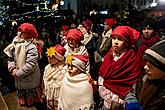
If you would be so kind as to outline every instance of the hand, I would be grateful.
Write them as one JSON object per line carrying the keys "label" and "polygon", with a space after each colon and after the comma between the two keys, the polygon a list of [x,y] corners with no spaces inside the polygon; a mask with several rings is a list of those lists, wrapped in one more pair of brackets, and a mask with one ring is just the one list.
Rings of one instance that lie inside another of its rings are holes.
{"label": "hand", "polygon": [[48,107],[52,110],[58,110],[58,101],[54,100],[55,101],[48,101]]}
{"label": "hand", "polygon": [[93,80],[91,76],[90,75],[87,79],[90,84],[92,85],[93,89],[93,93],[95,94],[98,90],[98,88],[97,81]]}
{"label": "hand", "polygon": [[142,106],[137,103],[130,103],[125,105],[125,110],[143,110]]}
{"label": "hand", "polygon": [[12,74],[15,78],[16,76],[17,69],[13,69],[11,76]]}
{"label": "hand", "polygon": [[94,83],[94,81],[90,75],[87,79],[90,84],[93,85]]}

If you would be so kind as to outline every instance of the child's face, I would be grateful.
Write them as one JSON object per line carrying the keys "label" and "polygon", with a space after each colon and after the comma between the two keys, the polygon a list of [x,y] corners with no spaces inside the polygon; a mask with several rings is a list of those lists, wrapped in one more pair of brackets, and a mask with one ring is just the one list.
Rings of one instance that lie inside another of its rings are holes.
{"label": "child's face", "polygon": [[116,35],[112,37],[112,47],[114,51],[119,51],[119,52],[124,49],[125,49],[128,44],[126,42],[122,37],[118,36],[116,36]]}
{"label": "child's face", "polygon": [[147,77],[149,80],[160,79],[165,78],[165,72],[164,72],[160,70],[149,62],[147,61],[146,65],[144,67],[146,74],[147,72]]}
{"label": "child's face", "polygon": [[62,36],[61,39],[61,44],[65,45],[67,43],[67,39],[66,36]]}
{"label": "child's face", "polygon": [[19,30],[17,33],[18,38],[19,36],[20,38],[21,33]]}
{"label": "child's face", "polygon": [[80,73],[80,71],[76,66],[72,65],[68,65],[68,73],[72,76],[76,75]]}
{"label": "child's face", "polygon": [[87,33],[87,32],[86,28],[81,25],[79,25],[78,28],[83,34]]}
{"label": "child's face", "polygon": [[52,57],[48,57],[48,60],[49,64],[55,64],[59,62],[59,60],[57,60],[53,55]]}
{"label": "child's face", "polygon": [[152,35],[154,31],[153,29],[145,27],[143,27],[142,30],[142,32],[145,38],[150,38]]}
{"label": "child's face", "polygon": [[104,31],[107,31],[111,29],[111,26],[105,23],[104,24]]}
{"label": "child's face", "polygon": [[76,41],[77,40],[75,40],[72,38],[68,38],[67,41],[68,41],[68,45],[72,48],[76,48],[76,44],[77,46]]}
{"label": "child's face", "polygon": [[24,33],[26,32],[20,32],[19,34],[20,36],[19,37],[23,39],[27,39],[27,37],[28,39],[27,34]]}

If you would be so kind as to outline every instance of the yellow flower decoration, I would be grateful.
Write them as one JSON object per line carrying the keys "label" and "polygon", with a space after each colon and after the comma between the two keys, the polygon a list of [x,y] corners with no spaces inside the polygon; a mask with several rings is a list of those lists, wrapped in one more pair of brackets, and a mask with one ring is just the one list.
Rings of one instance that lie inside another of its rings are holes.
{"label": "yellow flower decoration", "polygon": [[71,65],[72,65],[73,56],[72,55],[68,55],[66,58],[66,64]]}
{"label": "yellow flower decoration", "polygon": [[52,47],[51,47],[49,48],[48,48],[46,53],[48,57],[53,57],[51,56],[55,55],[56,50]]}

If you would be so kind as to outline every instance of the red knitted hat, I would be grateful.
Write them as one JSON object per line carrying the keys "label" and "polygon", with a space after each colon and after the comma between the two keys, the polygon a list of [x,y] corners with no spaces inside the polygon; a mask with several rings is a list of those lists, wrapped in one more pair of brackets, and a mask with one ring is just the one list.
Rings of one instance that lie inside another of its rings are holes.
{"label": "red knitted hat", "polygon": [[92,26],[93,22],[92,24],[92,21],[88,20],[84,20],[81,24],[82,26],[88,30],[91,30]]}
{"label": "red knitted hat", "polygon": [[60,45],[59,44],[55,45],[57,46],[51,47],[48,49],[47,50],[46,54],[47,52],[47,56],[52,57],[53,56],[59,60],[63,60],[64,59],[64,55],[66,51],[66,49]]}
{"label": "red knitted hat", "polygon": [[86,65],[89,60],[89,57],[86,55],[76,54],[71,55],[76,58],[77,58],[82,61],[83,61]]}
{"label": "red knitted hat", "polygon": [[18,31],[22,31],[26,33],[24,34],[27,34],[27,38],[30,38],[28,39],[33,38],[37,38],[38,36],[37,30],[36,29],[34,25],[29,23],[25,23],[21,24],[21,25],[18,29]]}
{"label": "red knitted hat", "polygon": [[107,19],[105,19],[104,23],[108,24],[108,25],[112,26],[117,23],[115,19],[109,18]]}
{"label": "red knitted hat", "polygon": [[78,43],[82,40],[84,39],[84,37],[82,33],[82,32],[77,29],[70,29],[67,34],[66,36],[68,40],[68,38],[74,38],[72,39],[76,40],[77,44]]}
{"label": "red knitted hat", "polygon": [[61,31],[67,31],[71,28],[67,25],[63,25],[61,29]]}
{"label": "red knitted hat", "polygon": [[118,26],[113,30],[112,35],[112,37],[115,35],[119,36],[123,38],[127,41],[130,46],[133,46],[137,41],[140,35],[140,32],[128,26]]}
{"label": "red knitted hat", "polygon": [[67,57],[66,59],[66,63],[69,64],[73,65],[80,69],[82,71],[86,72],[87,61],[88,62],[89,61],[89,57],[86,55],[76,54],[72,54],[72,55]]}
{"label": "red knitted hat", "polygon": [[145,52],[144,59],[145,59],[155,66],[156,67],[162,71],[165,72],[165,67],[164,69],[165,65],[165,40],[161,40],[163,41],[160,41],[153,45],[151,48],[146,50]]}
{"label": "red knitted hat", "polygon": [[61,56],[65,56],[64,55],[66,51],[66,49],[62,46],[58,44],[55,46],[54,47],[57,53],[61,55]]}

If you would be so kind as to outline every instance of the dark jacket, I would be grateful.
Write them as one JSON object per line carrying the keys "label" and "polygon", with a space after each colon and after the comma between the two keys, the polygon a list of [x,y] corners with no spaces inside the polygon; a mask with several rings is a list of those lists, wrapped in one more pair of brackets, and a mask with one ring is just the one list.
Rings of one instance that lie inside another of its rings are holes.
{"label": "dark jacket", "polygon": [[[148,94],[148,96],[153,96],[148,98],[150,99],[145,105],[141,104],[141,106],[142,106],[144,110],[165,110],[165,84],[164,86],[165,82],[164,80],[160,80],[158,81],[152,81],[151,83],[156,87],[157,87],[156,91],[152,95]],[[133,88],[129,91],[128,92],[126,96],[126,103],[130,103],[130,98],[131,100],[131,102],[136,100],[140,105],[139,96],[139,95],[141,91],[138,90],[141,89],[143,84],[146,79],[147,81],[146,76],[144,76],[143,79],[143,81],[141,85],[140,80],[135,84],[134,84]],[[145,99],[141,99],[142,101]],[[132,100],[133,99],[135,100]]]}

